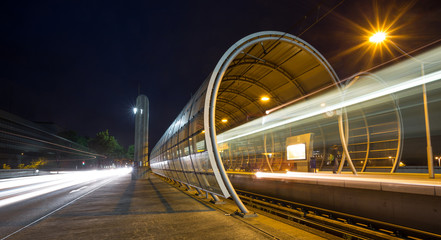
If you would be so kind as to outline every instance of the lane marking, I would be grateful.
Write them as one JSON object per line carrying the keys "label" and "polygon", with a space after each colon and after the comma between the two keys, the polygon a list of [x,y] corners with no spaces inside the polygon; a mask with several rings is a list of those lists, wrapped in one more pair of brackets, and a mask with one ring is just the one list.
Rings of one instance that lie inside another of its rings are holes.
{"label": "lane marking", "polygon": [[69,194],[77,192],[83,189],[88,187],[88,185],[87,185],[85,186],[84,186],[80,188],[70,191]]}

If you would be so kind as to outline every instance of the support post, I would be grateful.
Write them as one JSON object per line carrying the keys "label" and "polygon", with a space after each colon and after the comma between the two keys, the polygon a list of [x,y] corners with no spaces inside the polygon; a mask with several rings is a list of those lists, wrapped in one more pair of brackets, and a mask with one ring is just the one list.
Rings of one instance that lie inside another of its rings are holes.
{"label": "support post", "polygon": [[[427,99],[426,84],[422,84],[423,92],[423,98],[424,108],[425,126],[426,132],[427,152],[428,170],[429,178],[432,178],[431,179],[435,178],[434,172],[433,159],[433,153],[431,143],[430,125],[429,120],[428,106]],[[421,74],[423,78],[425,75],[424,68],[424,64],[425,63],[421,62]]]}
{"label": "support post", "polygon": [[200,189],[196,188],[197,194],[195,195],[199,195],[197,196],[202,195],[202,191],[201,193]]}
{"label": "support post", "polygon": [[225,204],[225,202],[220,200],[218,196],[212,193],[210,193],[211,197],[213,198],[210,202],[214,203],[215,204]]}
{"label": "support post", "polygon": [[[426,136],[427,152],[428,174],[431,179],[435,178],[434,172],[433,159],[433,152],[431,144],[430,126],[429,121],[428,105],[427,101],[426,84],[424,83],[422,84],[423,98],[424,112],[425,122]],[[424,78],[425,74],[424,63],[423,61],[414,57],[406,52],[393,42],[391,40],[391,42],[395,48],[408,57],[420,63],[421,73],[422,78]]]}
{"label": "support post", "polygon": [[[346,157],[352,172],[353,172],[354,175],[357,175],[357,172],[354,166],[348,151],[347,147],[347,143],[346,138],[348,134],[345,135],[343,124],[343,118],[342,120],[343,110],[342,112],[339,116],[338,120],[340,137],[341,143],[342,143],[343,151]],[[340,173],[344,163],[343,159],[340,163],[339,169],[339,173]],[[346,126],[346,129],[348,129],[348,126]],[[347,117],[346,120],[347,122]]]}

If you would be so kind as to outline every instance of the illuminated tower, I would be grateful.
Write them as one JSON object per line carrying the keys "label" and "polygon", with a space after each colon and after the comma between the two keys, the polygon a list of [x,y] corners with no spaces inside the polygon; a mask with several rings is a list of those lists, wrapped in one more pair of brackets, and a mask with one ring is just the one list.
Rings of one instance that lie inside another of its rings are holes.
{"label": "illuminated tower", "polygon": [[147,170],[149,166],[148,161],[148,133],[149,111],[149,102],[147,96],[143,95],[139,95],[136,100],[136,107],[134,108],[135,120],[135,135],[134,154],[134,158],[135,168],[141,168],[145,167]]}

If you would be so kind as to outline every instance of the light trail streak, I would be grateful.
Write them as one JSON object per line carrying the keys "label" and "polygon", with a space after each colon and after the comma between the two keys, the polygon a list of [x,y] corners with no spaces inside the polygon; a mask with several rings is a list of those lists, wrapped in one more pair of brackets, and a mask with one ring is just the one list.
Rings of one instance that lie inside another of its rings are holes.
{"label": "light trail streak", "polygon": [[[103,186],[112,181],[112,178],[108,178],[108,179],[103,182],[102,182],[97,186],[83,194],[77,197],[63,205],[54,210],[39,218],[26,225],[11,233],[1,238],[1,240],[2,240],[6,239],[27,228],[41,221],[58,211],[69,205],[86,196],[92,193],[96,190]],[[131,171],[131,167],[130,169],[124,170],[122,171],[127,171],[127,170]]]}
{"label": "light trail streak", "polygon": [[[49,193],[80,184],[96,181],[102,179],[117,177],[127,174],[131,171],[131,168],[124,168],[120,169],[116,169],[95,171],[73,172],[67,172],[55,175],[30,177],[26,178],[4,180],[0,181],[0,207],[2,207]],[[80,192],[81,188],[76,190]]]}
{"label": "light trail streak", "polygon": [[[62,149],[68,149],[64,151],[63,152],[71,153],[67,150],[71,150],[73,154],[74,153],[79,154],[77,155],[91,156],[95,158],[98,156],[106,158],[106,156],[81,150],[79,149],[66,146],[51,142],[36,138],[15,133],[8,131],[0,130],[0,133],[17,137],[22,138],[29,139],[29,140],[43,143],[54,146],[59,147]],[[49,149],[61,151],[62,150],[52,148],[44,147]],[[5,139],[8,141],[15,142],[11,139]],[[41,147],[41,146],[35,145],[32,146],[35,146]],[[31,145],[31,146],[33,145],[32,144],[28,144]]]}
{"label": "light trail streak", "polygon": [[[396,93],[429,83],[437,81],[441,79],[441,70],[429,74],[392,84],[384,88],[377,86],[375,90],[366,93],[356,92],[345,97],[350,99],[343,100],[341,93],[335,90],[331,93],[325,93],[320,96],[317,96],[315,100],[311,100],[294,105],[281,110],[237,127],[218,135],[218,144],[226,142],[275,128],[291,123],[323,114],[328,112],[337,110],[357,104],[362,103],[385,96]],[[316,103],[318,100],[326,102],[332,101],[337,102],[324,108],[313,108],[307,106],[315,106],[318,104],[311,104],[311,102]],[[287,119],[284,119],[284,116],[294,116]],[[272,124],[267,124],[271,122],[276,122]]]}
{"label": "light trail streak", "polygon": [[381,178],[381,176],[377,176],[374,178],[365,177],[361,175],[351,175],[345,176],[341,175],[329,174],[304,173],[287,171],[286,173],[280,173],[258,172],[255,174],[257,178],[269,178],[273,179],[296,180],[303,180],[307,179],[314,180],[337,180],[353,182],[353,181],[358,182],[386,183],[393,183],[410,185],[429,186],[441,186],[441,181],[435,181],[404,179],[390,178],[390,175],[386,178]]}

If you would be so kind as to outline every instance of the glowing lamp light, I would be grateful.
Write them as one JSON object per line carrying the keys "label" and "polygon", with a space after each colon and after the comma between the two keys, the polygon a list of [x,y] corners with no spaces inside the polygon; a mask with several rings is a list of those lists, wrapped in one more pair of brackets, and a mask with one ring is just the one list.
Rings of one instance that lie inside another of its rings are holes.
{"label": "glowing lamp light", "polygon": [[376,33],[372,36],[369,38],[370,43],[371,42],[376,43],[380,43],[386,39],[386,34],[383,32],[378,32]]}
{"label": "glowing lamp light", "polygon": [[133,113],[136,114],[138,110],[138,108],[134,107],[133,109]]}
{"label": "glowing lamp light", "polygon": [[221,120],[222,123],[227,123],[228,121],[228,120],[224,118],[224,119]]}
{"label": "glowing lamp light", "polygon": [[261,101],[265,102],[269,101],[270,98],[266,96],[262,96],[264,97],[261,97]]}

